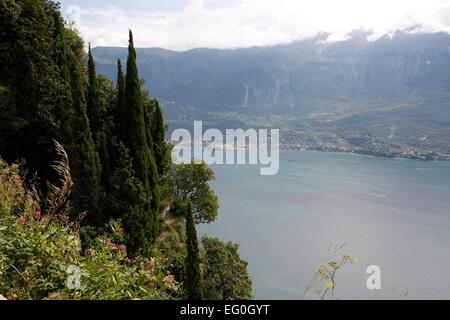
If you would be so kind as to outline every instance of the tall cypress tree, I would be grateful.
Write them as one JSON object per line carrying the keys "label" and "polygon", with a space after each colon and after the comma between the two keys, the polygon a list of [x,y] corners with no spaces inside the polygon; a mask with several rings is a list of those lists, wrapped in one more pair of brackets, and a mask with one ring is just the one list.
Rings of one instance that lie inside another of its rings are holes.
{"label": "tall cypress tree", "polygon": [[129,42],[127,66],[127,71],[125,81],[125,112],[123,115],[123,121],[121,121],[121,135],[120,139],[130,151],[131,156],[133,160],[133,164],[136,174],[143,184],[146,190],[150,191],[149,165],[150,157],[145,131],[145,125],[143,103],[143,99],[141,91],[140,82],[136,61],[136,52],[134,46],[132,31],[129,32]]}
{"label": "tall cypress tree", "polygon": [[126,134],[125,130],[126,126],[125,121],[125,81],[122,66],[121,60],[119,58],[117,61],[117,92],[116,103],[114,107],[113,113],[114,121],[116,128],[116,134],[120,137],[124,137]]}
{"label": "tall cypress tree", "polygon": [[158,102],[155,98],[153,113],[151,119],[151,126],[150,124],[152,139],[153,137],[153,150],[158,171],[160,175],[164,174],[166,170],[170,160],[168,153],[167,146],[165,139],[165,127],[162,112]]}
{"label": "tall cypress tree", "polygon": [[93,58],[90,44],[89,43],[88,56],[88,77],[87,100],[87,114],[90,122],[91,132],[95,138],[100,128],[100,113],[98,100],[97,79],[95,63]]}
{"label": "tall cypress tree", "polygon": [[149,222],[146,212],[149,206],[147,202],[147,196],[141,181],[135,177],[135,173],[132,167],[132,162],[127,149],[121,141],[116,147],[115,154],[116,169],[111,179],[110,206],[113,214],[113,218],[120,218],[126,231],[126,239],[128,251],[131,255],[137,254],[140,250],[143,255],[149,255],[149,239],[148,237],[150,220]]}
{"label": "tall cypress tree", "polygon": [[128,149],[133,160],[133,167],[137,176],[141,181],[151,200],[148,216],[150,223],[150,232],[149,237],[154,240],[159,232],[159,205],[160,201],[159,186],[159,178],[152,150],[148,143],[146,132],[143,95],[141,89],[136,60],[136,49],[135,51],[132,32],[130,30],[129,37],[129,42],[127,66],[127,71],[125,79],[124,106],[124,111],[123,118],[120,122],[120,133],[119,140],[123,142]]}
{"label": "tall cypress tree", "polygon": [[187,253],[186,264],[186,288],[189,300],[202,300],[202,290],[199,252],[198,245],[198,241],[194,218],[193,219],[192,204],[189,200],[184,206],[186,218]]}
{"label": "tall cypress tree", "polygon": [[75,212],[87,212],[87,223],[93,225],[101,225],[103,221],[100,211],[99,205],[101,197],[100,178],[101,173],[99,157],[96,151],[88,119],[85,95],[82,56],[82,42],[77,35],[73,34],[72,46],[68,56],[73,102],[73,108],[76,115],[73,120],[71,141],[68,147],[68,152],[73,176],[74,184],[72,195],[74,202]]}

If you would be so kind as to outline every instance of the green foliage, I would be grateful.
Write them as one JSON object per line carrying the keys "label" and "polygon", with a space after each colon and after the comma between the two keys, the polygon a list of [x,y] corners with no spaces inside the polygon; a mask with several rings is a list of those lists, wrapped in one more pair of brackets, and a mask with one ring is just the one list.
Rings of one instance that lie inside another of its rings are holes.
{"label": "green foliage", "polygon": [[[139,258],[132,260],[126,256],[126,247],[111,240],[111,236],[103,235],[93,241],[92,247],[85,250],[83,255],[80,254],[80,238],[71,225],[65,225],[53,220],[48,217],[40,218],[28,214],[20,217],[9,216],[0,218],[1,223],[0,232],[0,292],[9,299],[32,299],[36,300],[47,299],[85,299],[89,300],[118,299],[173,299],[181,297],[183,293],[180,285],[162,266],[164,260],[155,252],[156,258],[149,259]],[[70,266],[76,266],[81,272],[80,283],[82,287],[72,289],[67,287]]]}
{"label": "green foliage", "polygon": [[193,216],[192,209],[192,205],[189,201],[185,203],[184,207],[186,219],[187,252],[186,261],[186,277],[185,286],[187,293],[188,299],[193,300],[200,300],[203,298],[202,289],[202,281],[200,267],[200,261],[198,243],[196,228]]}
{"label": "green foliage", "polygon": [[164,175],[169,167],[171,159],[170,150],[165,140],[165,135],[166,127],[164,123],[163,115],[158,101],[155,98],[152,102],[153,107],[152,108],[153,111],[149,122],[149,126],[151,130],[151,136],[153,140],[153,151],[155,158],[155,160],[160,176]]}
{"label": "green foliage", "polygon": [[73,102],[73,109],[77,116],[74,118],[72,136],[69,140],[67,147],[71,167],[73,174],[74,186],[73,191],[74,207],[76,212],[83,212],[87,211],[86,223],[99,226],[103,221],[99,205],[102,197],[102,193],[100,184],[101,168],[99,156],[96,150],[94,143],[87,113],[84,84],[83,57],[82,53],[83,47],[83,42],[74,31],[68,29],[67,33],[70,35],[68,43],[71,49],[69,56],[69,65]]}
{"label": "green foliage", "polygon": [[159,178],[152,150],[147,141],[144,110],[143,103],[143,95],[141,90],[136,61],[136,52],[134,46],[132,31],[130,31],[128,59],[127,64],[127,71],[125,81],[124,102],[125,110],[121,124],[119,140],[122,141],[129,150],[133,163],[133,167],[136,177],[140,179],[151,202],[148,212],[149,222],[149,229],[151,233],[151,239],[154,240],[159,232],[159,207],[160,203],[159,184]]}
{"label": "green foliage", "polygon": [[226,244],[215,238],[210,238],[206,236],[202,238],[202,245],[205,257],[204,292],[205,298],[209,300],[247,300],[252,299],[252,282],[247,273],[247,263],[241,259],[238,253],[239,246],[230,242]]}
{"label": "green foliage", "polygon": [[[131,31],[126,76],[118,59],[117,88],[110,80],[97,75],[93,54],[90,48],[86,59],[83,41],[76,30],[65,26],[57,4],[50,0],[0,1],[0,153],[6,161],[0,160],[0,293],[11,299],[170,299],[187,296],[173,277],[186,282],[190,299],[200,299],[202,295],[200,261],[195,223],[215,221],[219,202],[208,183],[215,177],[205,164],[170,167],[170,145],[165,142],[164,135],[166,127],[158,101],[142,90],[137,68],[133,37]],[[82,289],[73,291],[66,288],[67,268],[72,264],[81,268]],[[169,216],[171,204],[184,204],[189,201],[189,206],[178,212],[178,217]],[[21,160],[27,184],[20,178],[18,165],[6,165]],[[164,203],[160,199],[160,184],[164,186]],[[160,213],[171,218],[161,224]],[[123,230],[116,221],[108,225],[111,219],[120,220]]]}
{"label": "green foliage", "polygon": [[96,240],[91,248],[85,250],[85,255],[81,258],[79,266],[81,270],[80,289],[75,291],[64,290],[63,294],[57,298],[109,300],[146,299],[170,300],[179,298],[183,294],[180,284],[162,267],[164,259],[155,252],[155,257],[149,259],[138,257],[132,260],[126,256],[125,248],[121,245],[113,242],[106,236],[102,236],[96,239]]}
{"label": "green foliage", "polygon": [[[118,221],[112,221],[103,235],[92,238],[85,250],[81,254],[81,243],[78,223],[69,223],[65,216],[50,214],[47,210],[44,214],[34,208],[41,207],[24,187],[23,181],[19,177],[17,166],[9,166],[1,162],[0,190],[2,190],[0,201],[1,212],[0,217],[0,294],[11,300],[42,299],[178,299],[184,296],[181,286],[165,268],[165,259],[156,251],[152,251],[152,258],[137,257],[133,260],[127,257],[127,248],[123,243],[128,236]],[[70,277],[75,275],[72,270],[80,270],[80,287],[69,287]],[[63,193],[68,192],[61,189],[53,189]],[[65,198],[64,194],[55,196],[57,198]]]}
{"label": "green foliage", "polygon": [[126,116],[125,103],[125,81],[122,68],[122,64],[120,58],[117,61],[117,80],[116,78],[117,87],[116,89],[117,93],[114,111],[113,112],[114,122],[116,125],[116,136],[123,137],[127,135],[126,129],[125,114]]}
{"label": "green foliage", "polygon": [[168,184],[171,190],[172,195],[175,200],[181,201],[190,200],[192,203],[195,221],[197,224],[202,223],[210,223],[216,220],[219,206],[219,201],[212,188],[210,187],[209,182],[215,179],[214,173],[204,162],[200,163],[194,163],[189,164],[173,165],[168,175]]}
{"label": "green foliage", "polygon": [[26,214],[17,219],[13,216],[1,217],[0,238],[0,291],[9,299],[31,299],[38,300],[47,298],[51,293],[63,289],[67,278],[66,268],[70,265],[76,264],[79,259],[79,239],[70,229],[55,222],[50,224],[48,217],[39,222],[32,214]]}
{"label": "green foliage", "polygon": [[149,176],[150,172],[149,164],[150,160],[150,155],[146,137],[143,101],[137,67],[136,60],[136,52],[134,46],[132,33],[130,32],[127,66],[127,71],[125,81],[125,109],[124,118],[121,124],[124,127],[119,131],[123,134],[119,138],[125,145],[130,150],[130,154],[133,159],[133,166],[139,179],[140,179],[147,191],[150,191],[150,180]]}
{"label": "green foliage", "polygon": [[53,58],[55,54],[54,23],[53,14],[56,8],[53,2],[39,0],[17,1],[8,0],[0,2],[0,68],[0,115],[0,152],[7,162],[11,162],[21,159],[26,159],[30,174],[38,171],[43,180],[50,180],[51,176],[48,167],[52,157],[52,140],[55,136],[58,124],[53,116],[56,112],[59,99],[65,92],[61,91],[59,71],[54,64]]}
{"label": "green foliage", "polygon": [[9,166],[0,158],[0,217],[7,215],[15,214],[21,209],[20,204],[24,202],[25,196],[25,190],[23,187],[22,182],[19,175],[19,170],[17,165]]}
{"label": "green foliage", "polygon": [[87,74],[88,72],[87,92],[87,114],[90,121],[90,127],[92,131],[94,138],[100,128],[100,112],[98,92],[98,88],[96,70],[94,59],[92,55],[90,44],[89,43],[88,54],[88,67]]}
{"label": "green foliage", "polygon": [[110,199],[111,209],[116,218],[122,219],[127,235],[127,244],[129,249],[132,254],[136,254],[141,248],[144,254],[148,254],[149,246],[149,242],[153,236],[150,224],[152,221],[148,214],[150,205],[146,192],[141,181],[135,176],[135,172],[133,168],[131,159],[129,155],[128,150],[122,142],[118,144],[116,154],[117,160],[116,169],[111,180],[111,187]]}

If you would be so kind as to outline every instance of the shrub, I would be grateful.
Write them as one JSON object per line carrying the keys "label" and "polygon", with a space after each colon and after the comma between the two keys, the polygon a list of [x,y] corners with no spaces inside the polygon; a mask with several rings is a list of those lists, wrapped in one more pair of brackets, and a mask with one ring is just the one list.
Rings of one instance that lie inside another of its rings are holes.
{"label": "shrub", "polygon": [[[181,297],[183,293],[180,285],[165,269],[163,265],[164,260],[159,256],[158,252],[154,252],[155,258],[147,259],[138,257],[132,260],[127,256],[126,246],[119,242],[112,242],[122,238],[123,234],[104,235],[96,238],[91,247],[86,249],[81,255],[81,242],[78,233],[74,230],[73,225],[65,225],[57,220],[53,220],[48,217],[41,217],[40,213],[35,212],[30,214],[25,214],[17,218],[12,215],[0,218],[0,293],[10,299],[96,299],[175,299]],[[68,271],[71,266],[80,270],[80,288],[69,289],[66,284],[69,275]]]}
{"label": "shrub", "polygon": [[18,165],[8,166],[0,157],[0,216],[3,216],[17,213],[20,209],[20,204],[22,204],[25,196],[25,189],[23,188],[22,181],[20,178],[19,172]]}
{"label": "shrub", "polygon": [[[50,186],[50,191],[43,214],[39,209],[40,204],[35,192],[27,190],[19,174],[18,165],[9,166],[0,160],[0,295],[10,299],[81,299],[176,299],[184,296],[180,285],[165,267],[165,261],[157,250],[153,250],[151,259],[139,257],[129,258],[124,243],[127,236],[118,221],[112,221],[102,235],[84,242],[88,245],[82,253],[80,234],[79,219],[69,223],[68,214],[68,194],[70,194],[71,180],[67,159],[64,149],[56,143],[60,158],[53,167],[60,178],[60,186]],[[85,238],[92,236],[91,230],[83,229]],[[72,277],[76,277],[75,286],[68,286]]]}

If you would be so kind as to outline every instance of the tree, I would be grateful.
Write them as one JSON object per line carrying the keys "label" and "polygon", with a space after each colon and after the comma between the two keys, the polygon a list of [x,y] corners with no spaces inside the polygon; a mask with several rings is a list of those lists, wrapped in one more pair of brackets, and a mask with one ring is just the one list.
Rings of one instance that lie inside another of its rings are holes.
{"label": "tree", "polygon": [[114,119],[112,114],[114,110],[113,106],[114,106],[116,99],[116,93],[112,81],[103,76],[97,76],[97,89],[98,121],[99,130],[97,132],[95,139],[96,147],[99,154],[101,165],[101,184],[107,193],[109,190],[109,181],[112,176],[114,170],[113,165],[114,161],[111,159],[111,155],[114,154],[114,150],[116,142],[116,139],[114,135],[114,127],[115,129]]}
{"label": "tree", "polygon": [[141,250],[144,255],[148,255],[149,247],[149,241],[151,237],[149,224],[151,220],[148,215],[150,203],[144,188],[140,180],[135,177],[135,173],[132,166],[132,162],[128,150],[123,143],[118,143],[116,153],[116,169],[111,180],[111,190],[109,199],[111,210],[113,214],[111,218],[116,218],[121,219],[126,232],[126,241],[129,252],[135,254]]}
{"label": "tree", "polygon": [[121,124],[119,140],[123,142],[130,152],[130,155],[133,161],[133,167],[137,176],[142,183],[151,200],[150,222],[151,226],[152,239],[155,239],[159,232],[159,206],[160,202],[159,185],[159,178],[152,150],[147,141],[145,125],[145,118],[143,104],[143,99],[136,61],[136,53],[132,33],[130,30],[129,37],[129,44],[127,66],[127,73],[125,79],[125,87],[124,102],[125,110]]}
{"label": "tree", "polygon": [[133,166],[136,174],[143,184],[146,190],[150,192],[150,155],[146,137],[144,116],[143,101],[137,67],[136,60],[136,52],[134,48],[133,36],[130,30],[129,37],[129,42],[127,66],[127,71],[125,81],[125,92],[123,121],[121,121],[121,134],[120,139],[130,151],[130,154],[133,160]]}
{"label": "tree", "polygon": [[92,55],[91,47],[89,43],[88,54],[88,74],[87,97],[87,111],[88,117],[90,121],[90,126],[93,136],[96,137],[98,132],[100,129],[100,114],[98,96],[98,88],[96,70],[94,59]]}
{"label": "tree", "polygon": [[101,200],[100,178],[101,174],[100,162],[98,154],[96,151],[87,113],[84,86],[83,66],[82,62],[83,58],[83,43],[80,37],[72,30],[68,30],[70,49],[68,59],[70,73],[73,102],[73,109],[76,115],[73,119],[72,129],[73,129],[69,144],[67,148],[73,173],[74,186],[72,191],[74,207],[76,212],[82,212],[87,211],[86,223],[99,226],[104,222],[100,212],[99,204]]}
{"label": "tree", "polygon": [[203,162],[198,164],[193,162],[190,164],[182,164],[172,166],[168,179],[168,183],[171,190],[172,195],[175,200],[181,201],[190,200],[192,203],[194,218],[196,223],[210,223],[216,220],[219,206],[219,202],[217,197],[209,184],[210,181],[214,180],[214,172]]}
{"label": "tree", "polygon": [[55,118],[59,125],[58,136],[57,140],[64,143],[69,142],[68,138],[72,136],[71,129],[74,115],[72,107],[73,103],[71,88],[70,74],[68,66],[67,53],[67,46],[63,21],[59,13],[55,11],[53,16],[54,18],[54,35],[55,47],[54,60],[59,71],[59,75],[61,79],[59,82],[59,89],[62,93],[57,95]]}
{"label": "tree", "polygon": [[204,262],[205,266],[204,285],[204,295],[206,299],[213,300],[248,300],[252,299],[252,282],[247,271],[247,262],[241,260],[238,252],[239,246],[230,242],[224,243],[217,239],[204,236],[202,239],[202,244],[205,254]]}
{"label": "tree", "polygon": [[56,14],[56,7],[52,2],[39,0],[19,1],[7,0],[0,2],[0,74],[0,85],[3,89],[0,105],[0,153],[9,162],[13,162],[19,159],[25,160],[25,165],[30,177],[37,172],[44,182],[52,179],[52,172],[48,169],[53,157],[52,140],[57,136],[58,124],[54,116],[57,112],[57,102],[60,95],[66,94],[59,84],[61,79],[53,58],[55,54],[54,25],[54,13]]}
{"label": "tree", "polygon": [[158,172],[161,176],[164,175],[170,163],[170,156],[169,149],[165,140],[165,133],[166,127],[164,123],[163,116],[159,103],[155,98],[153,101],[153,111],[150,124],[151,131],[151,135],[153,139],[153,150],[155,157],[155,161],[158,168]]}
{"label": "tree", "polygon": [[189,300],[200,300],[203,298],[202,293],[202,283],[200,267],[200,262],[198,244],[197,234],[192,210],[192,205],[190,201],[184,202],[184,209],[186,220],[186,230],[187,242],[186,247],[187,251],[186,264],[186,280],[185,284]]}
{"label": "tree", "polygon": [[116,91],[117,89],[116,102],[112,113],[114,118],[114,122],[116,126],[116,135],[122,137],[126,136],[126,123],[124,123],[126,111],[125,113],[125,81],[122,68],[121,60],[118,58],[117,65],[117,84]]}

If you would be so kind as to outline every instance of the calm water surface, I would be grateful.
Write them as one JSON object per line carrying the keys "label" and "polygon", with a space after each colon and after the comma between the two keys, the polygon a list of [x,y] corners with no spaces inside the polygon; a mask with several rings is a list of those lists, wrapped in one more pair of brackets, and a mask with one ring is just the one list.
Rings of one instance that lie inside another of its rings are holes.
{"label": "calm water surface", "polygon": [[[337,297],[343,299],[450,299],[450,162],[428,162],[366,157],[346,154],[314,152],[286,151],[281,153],[280,172],[275,176],[260,176],[258,166],[215,166],[216,178],[213,186],[221,201],[220,215],[218,221],[210,225],[200,226],[200,235],[206,234],[239,243],[241,256],[249,262],[249,272],[253,280],[255,298],[266,299],[299,299],[312,278],[317,267],[327,256],[329,244],[348,243],[343,250],[359,259],[359,264],[345,267],[337,277]],[[382,289],[370,291],[366,286],[366,268],[370,265],[379,265],[382,273]],[[304,298],[315,298],[313,292]]]}

